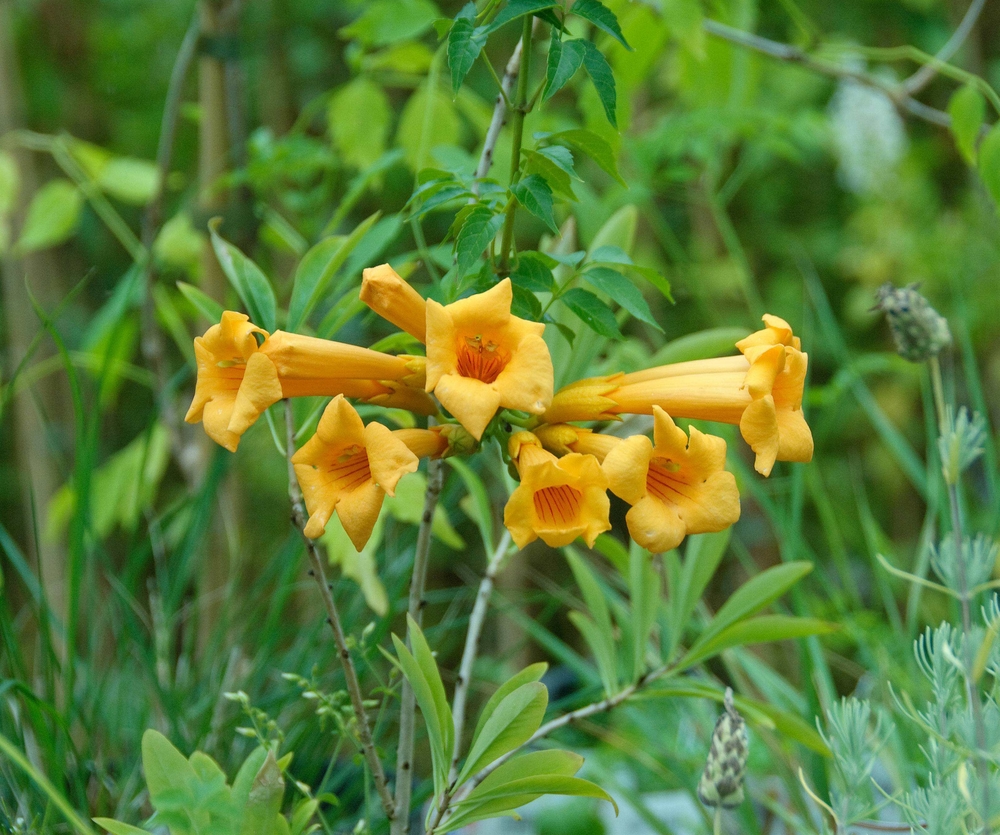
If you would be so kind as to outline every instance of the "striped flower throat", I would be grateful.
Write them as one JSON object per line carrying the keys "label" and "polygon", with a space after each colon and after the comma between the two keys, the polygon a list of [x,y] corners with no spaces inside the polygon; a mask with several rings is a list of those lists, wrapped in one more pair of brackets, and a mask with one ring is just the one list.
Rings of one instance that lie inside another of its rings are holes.
{"label": "striped flower throat", "polygon": [[492,384],[506,367],[512,355],[492,338],[481,334],[477,335],[460,337],[457,349],[457,371],[463,377],[475,379],[487,384]]}

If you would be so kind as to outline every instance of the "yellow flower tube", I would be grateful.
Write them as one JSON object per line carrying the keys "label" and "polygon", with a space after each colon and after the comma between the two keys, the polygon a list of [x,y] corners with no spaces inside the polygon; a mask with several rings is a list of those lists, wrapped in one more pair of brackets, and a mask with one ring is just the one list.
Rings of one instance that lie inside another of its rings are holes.
{"label": "yellow flower tube", "polygon": [[634,436],[623,441],[608,452],[602,466],[608,477],[610,490],[632,506],[625,518],[633,540],[649,551],[659,553],[673,549],[689,534],[721,531],[735,523],[740,515],[739,495],[734,476],[725,470],[726,443],[723,439],[703,433],[692,426],[689,438],[660,407],[653,405],[654,425],[654,442],[645,436]]}
{"label": "yellow flower tube", "polygon": [[309,515],[304,533],[312,539],[320,536],[333,513],[337,513],[356,550],[361,551],[370,537],[386,494],[393,495],[400,477],[417,469],[419,459],[395,433],[376,421],[365,426],[357,411],[339,394],[325,409],[314,436],[296,452],[292,459]]}
{"label": "yellow flower tube", "polygon": [[505,508],[504,522],[516,544],[522,548],[539,537],[551,547],[566,546],[580,536],[592,547],[599,534],[612,528],[609,520],[610,502],[607,495],[608,479],[595,456],[572,453],[560,458],[543,449],[535,436],[527,432],[518,432],[510,438],[509,447],[522,480],[511,496]]}
{"label": "yellow flower tube", "polygon": [[416,338],[422,343],[426,342],[426,303],[416,290],[405,281],[387,264],[382,265],[364,270],[360,298],[368,307],[385,319]]}
{"label": "yellow flower tube", "polygon": [[611,435],[601,434],[585,429],[567,424],[543,424],[532,430],[545,449],[559,456],[576,453],[593,455],[599,462],[603,462],[607,454],[624,440]]}

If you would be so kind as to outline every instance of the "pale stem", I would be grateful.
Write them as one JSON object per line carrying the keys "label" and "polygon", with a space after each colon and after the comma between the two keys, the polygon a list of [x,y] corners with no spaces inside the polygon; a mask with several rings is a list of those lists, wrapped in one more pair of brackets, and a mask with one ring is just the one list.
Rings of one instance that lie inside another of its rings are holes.
{"label": "pale stem", "polygon": [[[397,772],[394,814],[391,829],[392,835],[407,835],[409,831],[412,790],[416,700],[414,693],[405,677],[402,684],[399,741],[397,752]],[[428,472],[424,506],[417,538],[409,596],[408,614],[420,626],[425,602],[424,596],[434,514],[443,484],[443,461],[431,460],[428,464]],[[412,646],[408,631],[406,638],[407,647]]]}
{"label": "pale stem", "polygon": [[480,190],[480,180],[488,174],[491,167],[496,145],[503,127],[506,122],[507,108],[507,103],[520,69],[523,41],[519,40],[506,66],[505,71],[501,84],[502,93],[498,93],[490,124],[486,134],[483,147],[475,173],[472,188],[473,193],[478,197]]}
{"label": "pale stem", "polygon": [[327,619],[333,632],[357,724],[357,731],[363,754],[373,777],[382,806],[388,818],[394,820],[395,807],[382,764],[375,749],[359,680],[347,643],[337,608],[326,579],[323,560],[316,542],[305,535],[304,531],[307,519],[301,489],[292,462],[292,457],[295,451],[294,438],[294,419],[290,403],[286,399],[284,403],[285,410],[287,439],[286,456],[288,464],[289,496],[292,507],[292,521],[304,540],[311,566],[310,574],[315,578],[327,613]]}
{"label": "pale stem", "polygon": [[714,824],[713,829],[714,835],[722,835],[722,810],[721,806],[716,806],[714,816]]}
{"label": "pale stem", "polygon": [[955,31],[949,39],[934,57],[934,61],[923,66],[903,82],[903,88],[911,95],[917,93],[929,83],[937,73],[940,65],[945,64],[954,56],[971,33],[977,22],[985,4],[985,0],[973,0]]}

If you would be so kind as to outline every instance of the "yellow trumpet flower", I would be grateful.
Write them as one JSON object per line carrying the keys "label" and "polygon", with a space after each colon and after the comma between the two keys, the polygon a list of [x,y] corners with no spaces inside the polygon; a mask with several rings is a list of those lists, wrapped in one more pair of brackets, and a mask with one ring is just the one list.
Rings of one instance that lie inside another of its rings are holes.
{"label": "yellow trumpet flower", "polygon": [[559,456],[576,453],[593,455],[599,462],[603,462],[607,454],[622,442],[621,438],[566,424],[542,424],[532,430],[544,448]]}
{"label": "yellow trumpet flower", "polygon": [[627,438],[609,451],[602,465],[608,477],[611,491],[632,505],[625,518],[633,540],[649,551],[658,553],[674,549],[689,534],[721,531],[735,523],[740,515],[739,495],[734,476],[725,470],[726,443],[723,439],[703,433],[692,426],[689,438],[660,407],[653,405],[654,437],[653,443],[644,435]]}
{"label": "yellow trumpet flower", "polygon": [[556,393],[542,421],[559,424],[569,421],[612,420],[625,413],[650,414],[656,405],[672,416],[713,421],[739,425],[744,439],[756,453],[755,469],[763,475],[769,475],[776,460],[809,462],[813,451],[813,439],[801,409],[808,355],[799,350],[800,343],[783,320],[769,315],[764,317],[766,327],[736,344],[743,355],[672,364],[630,374],[619,374],[577,381]]}
{"label": "yellow trumpet flower", "polygon": [[382,265],[364,270],[360,298],[371,309],[385,319],[416,338],[422,343],[426,342],[426,301],[386,263]]}
{"label": "yellow trumpet flower", "polygon": [[403,438],[376,421],[365,425],[357,411],[339,394],[327,406],[319,422],[315,435],[295,453],[292,459],[310,517],[304,531],[307,537],[318,538],[332,515],[335,511],[357,551],[362,550],[370,537],[386,494],[394,495],[396,484],[402,476],[416,470],[419,460]]}
{"label": "yellow trumpet flower", "polygon": [[426,390],[434,393],[445,408],[478,440],[499,408],[508,408],[541,415],[551,403],[553,388],[553,368],[548,348],[543,339],[544,325],[511,316],[512,289],[510,279],[505,279],[488,291],[444,306],[432,300],[426,301],[427,345]]}
{"label": "yellow trumpet flower", "polygon": [[608,479],[594,455],[573,453],[560,458],[543,449],[535,436],[527,432],[518,432],[510,438],[509,447],[522,480],[505,507],[504,522],[517,546],[522,548],[539,537],[551,547],[566,546],[581,536],[592,547],[598,535],[612,528],[609,519],[610,502],[607,495]]}
{"label": "yellow trumpet flower", "polygon": [[[397,357],[342,343],[278,331],[271,334],[252,324],[246,314],[226,310],[220,322],[194,341],[198,372],[194,399],[185,418],[189,423],[203,422],[208,435],[225,448],[235,452],[242,435],[268,407],[285,397],[345,395],[381,405],[401,407],[423,414],[435,414],[437,408],[423,390],[425,360],[421,357]],[[263,341],[258,345],[258,333]]]}

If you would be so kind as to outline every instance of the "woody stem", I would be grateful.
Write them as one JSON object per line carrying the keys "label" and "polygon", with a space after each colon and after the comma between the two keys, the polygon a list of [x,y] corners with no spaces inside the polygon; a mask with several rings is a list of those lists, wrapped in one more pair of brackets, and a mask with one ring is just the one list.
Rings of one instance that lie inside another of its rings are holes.
{"label": "woody stem", "polygon": [[327,619],[333,632],[357,724],[359,741],[366,761],[371,771],[383,809],[390,820],[394,818],[395,808],[382,764],[376,752],[359,679],[349,650],[337,608],[326,579],[323,560],[316,542],[304,534],[307,517],[301,489],[292,461],[295,450],[294,439],[294,418],[290,403],[286,398],[284,402],[286,421],[286,458],[288,463],[289,495],[292,507],[292,522],[302,536],[311,565],[310,573],[317,583],[327,614]]}

